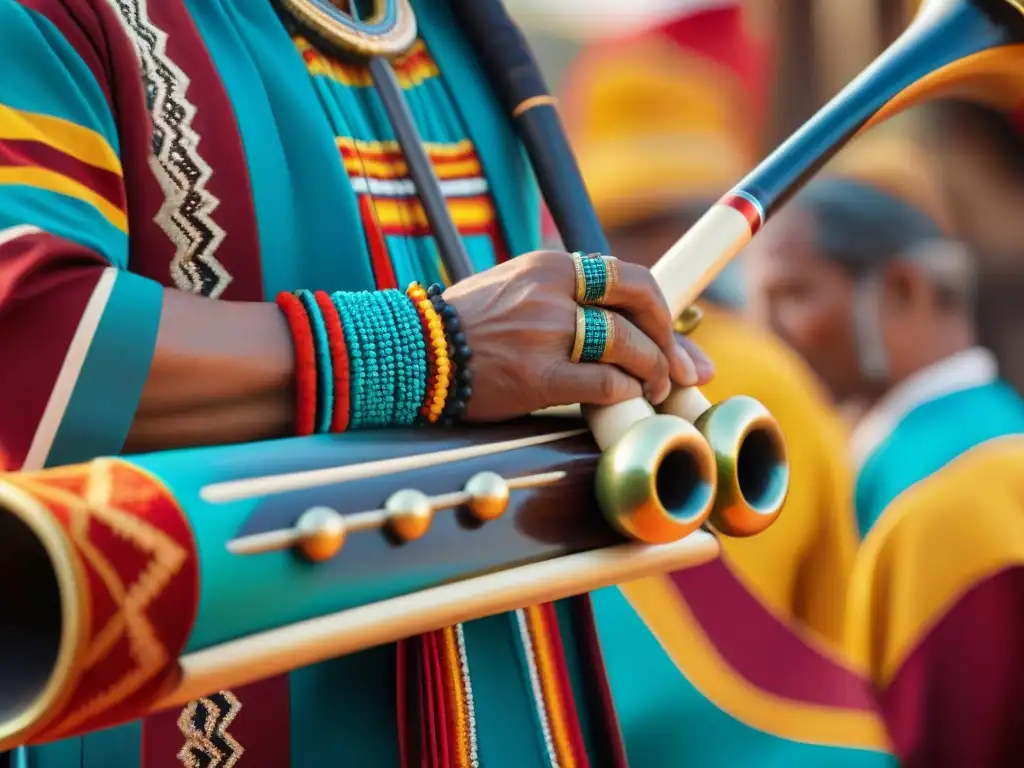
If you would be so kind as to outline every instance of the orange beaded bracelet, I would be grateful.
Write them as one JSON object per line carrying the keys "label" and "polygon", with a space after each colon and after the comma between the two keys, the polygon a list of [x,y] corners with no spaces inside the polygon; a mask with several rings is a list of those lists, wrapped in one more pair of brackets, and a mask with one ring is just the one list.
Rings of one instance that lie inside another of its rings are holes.
{"label": "orange beaded bracelet", "polygon": [[427,350],[429,379],[423,405],[420,412],[426,423],[434,424],[440,419],[447,399],[451,372],[451,365],[443,324],[427,295],[426,291],[419,283],[412,283],[405,293],[415,305],[423,327]]}

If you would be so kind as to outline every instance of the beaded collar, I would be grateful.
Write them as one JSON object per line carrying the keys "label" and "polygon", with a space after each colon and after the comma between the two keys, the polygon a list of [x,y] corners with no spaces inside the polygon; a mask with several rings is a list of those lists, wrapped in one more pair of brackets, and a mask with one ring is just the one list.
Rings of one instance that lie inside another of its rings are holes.
{"label": "beaded collar", "polygon": [[377,57],[394,58],[408,51],[417,39],[417,25],[415,16],[408,0],[374,0],[374,11],[365,21],[358,18],[356,14],[346,13],[330,0],[279,0],[281,7],[309,31],[329,44],[339,52],[366,58]]}

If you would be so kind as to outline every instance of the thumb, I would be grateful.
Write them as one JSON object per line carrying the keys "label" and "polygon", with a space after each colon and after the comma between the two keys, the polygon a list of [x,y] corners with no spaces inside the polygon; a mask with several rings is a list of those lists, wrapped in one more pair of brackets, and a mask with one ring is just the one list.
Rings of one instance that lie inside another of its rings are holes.
{"label": "thumb", "polygon": [[547,390],[545,399],[553,405],[566,405],[579,403],[590,405],[608,405],[643,396],[643,389],[641,383],[614,366],[600,363],[573,363],[566,360],[555,365],[547,379]]}

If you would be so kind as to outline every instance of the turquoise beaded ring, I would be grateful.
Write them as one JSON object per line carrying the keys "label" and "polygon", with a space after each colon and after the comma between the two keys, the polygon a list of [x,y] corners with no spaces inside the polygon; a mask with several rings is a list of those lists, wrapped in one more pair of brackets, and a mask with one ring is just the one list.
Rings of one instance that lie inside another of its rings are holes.
{"label": "turquoise beaded ring", "polygon": [[576,277],[576,302],[583,305],[598,305],[603,303],[618,279],[617,265],[613,257],[606,256],[599,254],[585,254],[581,252],[574,252],[572,256]]}
{"label": "turquoise beaded ring", "polygon": [[571,355],[571,361],[589,363],[602,362],[610,352],[614,343],[615,328],[612,314],[606,310],[590,306],[578,306],[576,314],[576,331],[573,349]]}

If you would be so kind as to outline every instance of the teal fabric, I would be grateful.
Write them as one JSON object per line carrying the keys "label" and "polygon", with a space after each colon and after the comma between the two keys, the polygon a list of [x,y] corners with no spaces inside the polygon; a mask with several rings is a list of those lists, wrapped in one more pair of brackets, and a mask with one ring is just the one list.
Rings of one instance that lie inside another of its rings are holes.
{"label": "teal fabric", "polygon": [[[257,214],[265,297],[296,288],[355,291],[375,287],[356,198],[339,156],[334,136],[380,140],[392,137],[375,94],[308,75],[301,57],[269,4],[229,0],[185,0],[231,98],[250,170],[250,181]],[[409,95],[410,106],[426,141],[451,143],[467,137],[475,142],[512,254],[532,250],[539,241],[539,202],[525,156],[500,108],[487,89],[465,43],[453,30],[448,8],[438,0],[416,2],[421,32],[445,75]],[[389,645],[300,670],[290,676],[293,765],[394,765],[397,760],[394,689],[394,649]],[[544,749],[513,614],[473,622],[465,627],[482,760],[490,768],[543,764]],[[228,616],[235,633],[265,628],[258,605],[271,603],[293,607],[297,618],[323,613],[327,607],[308,604],[323,589],[294,590],[276,597],[269,581],[276,569],[273,554],[251,563],[229,557],[223,546],[252,505],[241,502],[222,505],[197,540],[206,570],[224,570],[223,592],[209,589],[218,579],[204,579],[198,620],[188,648],[193,649],[217,640]],[[141,731],[137,723],[32,751],[33,768],[62,765],[78,744],[81,768],[137,767],[138,749],[129,746]],[[431,241],[389,239],[399,282],[437,280],[436,257]],[[478,269],[492,265],[496,256],[487,237],[466,237],[467,250]],[[231,584],[267,585],[252,606],[239,604]],[[201,466],[185,471],[196,494],[204,481]],[[154,459],[154,470],[168,469],[166,462],[186,461],[180,456]],[[364,586],[393,592],[404,587],[397,583]],[[125,746],[116,763],[110,763],[111,750],[117,743]],[[310,571],[310,579],[324,578],[324,571]]]}
{"label": "teal fabric", "polygon": [[[112,115],[102,91],[87,65],[49,20],[9,0],[0,0],[0,28],[4,29],[4,40],[13,42],[0,51],[0,105],[65,120],[92,131],[104,138],[116,155],[119,146]],[[113,225],[92,204],[55,192],[28,186],[0,184],[0,230],[19,225],[31,225],[102,254],[114,266],[126,268],[128,260],[127,236]]]}
{"label": "teal fabric", "polygon": [[88,66],[73,47],[49,20],[15,0],[0,0],[0,28],[5,30],[4,41],[15,45],[0,51],[3,76],[0,80],[0,102],[10,107],[61,118],[96,131],[102,135],[117,153],[119,145],[114,119],[102,90]]}
{"label": "teal fabric", "polygon": [[592,595],[600,640],[632,768],[675,768],[680,765],[707,766],[755,766],[761,768],[878,768],[895,766],[895,758],[881,753],[800,743],[755,730],[721,710],[703,696],[684,676],[618,589],[608,588]]}
{"label": "teal fabric", "polygon": [[1007,383],[996,381],[989,384],[959,391],[919,405],[904,417],[878,447],[865,460],[856,478],[855,497],[857,521],[861,536],[866,535],[892,501],[905,490],[934,473],[966,451],[989,440],[1007,435],[1024,433],[1024,401]]}
{"label": "teal fabric", "polygon": [[444,76],[450,92],[460,95],[455,105],[476,148],[498,210],[501,224],[512,255],[522,254],[538,248],[541,241],[540,200],[539,189],[523,148],[516,138],[510,122],[487,85],[479,63],[461,34],[445,0],[417,0],[414,4],[420,23],[420,31]]}
{"label": "teal fabric", "polygon": [[[0,231],[14,226],[25,225],[35,226],[43,231],[89,249],[105,258],[114,266],[120,269],[126,269],[128,264],[128,236],[116,227],[92,205],[79,199],[48,190],[22,185],[6,185],[0,185]],[[0,93],[0,103],[4,99]]]}
{"label": "teal fabric", "polygon": [[259,230],[264,294],[269,301],[280,291],[293,289],[358,291],[372,289],[374,284],[356,198],[339,159],[333,130],[300,57],[270,2],[241,2],[237,0],[185,0],[231,99],[248,161]]}
{"label": "teal fabric", "polygon": [[[48,457],[47,466],[58,466],[79,461],[85,456],[115,455],[121,452],[147,379],[158,333],[164,289],[152,280],[118,270],[113,286]],[[109,375],[116,369],[117,376]]]}

